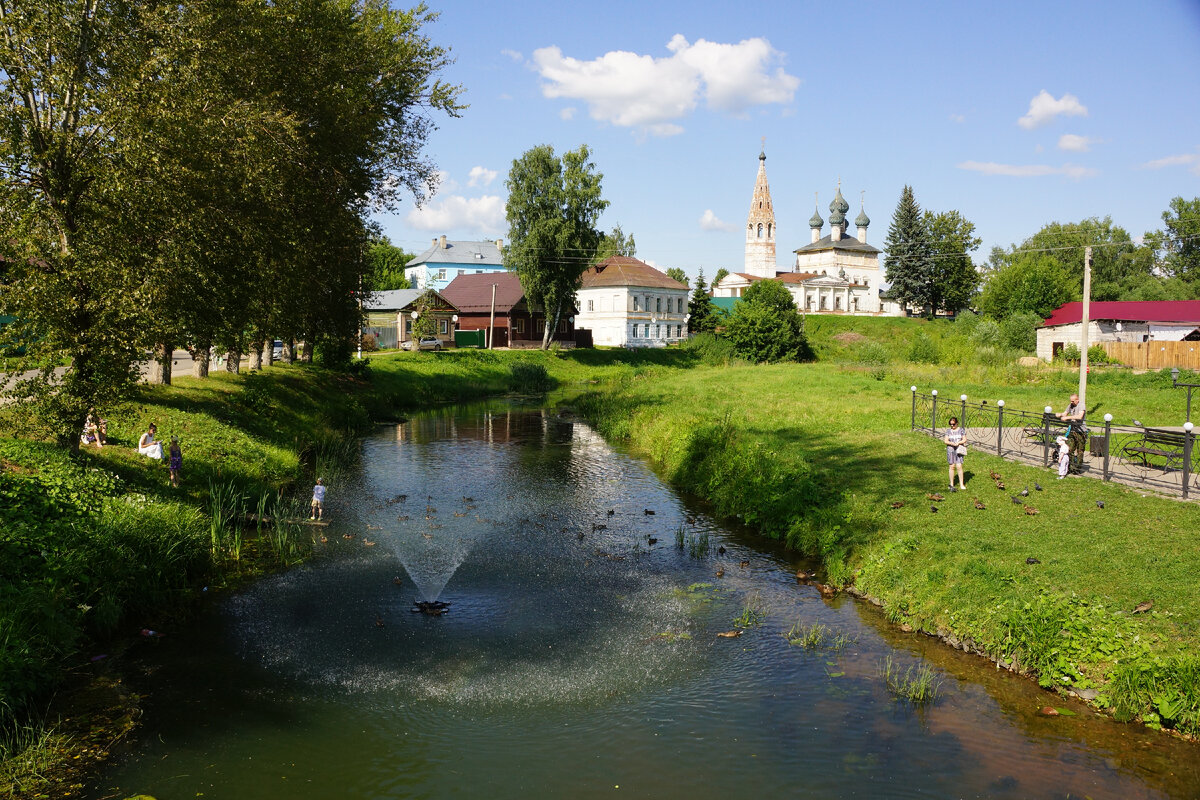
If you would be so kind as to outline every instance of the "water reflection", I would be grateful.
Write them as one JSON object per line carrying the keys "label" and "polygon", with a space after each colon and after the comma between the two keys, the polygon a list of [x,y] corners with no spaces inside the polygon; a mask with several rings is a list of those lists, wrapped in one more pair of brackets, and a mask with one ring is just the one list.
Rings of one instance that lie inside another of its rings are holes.
{"label": "water reflection", "polygon": [[[545,410],[491,404],[422,415],[363,441],[363,473],[356,485],[329,488],[335,523],[321,559],[256,585],[202,621],[195,637],[163,640],[159,688],[137,755],[104,779],[94,794],[278,798],[557,795],[587,797],[623,790],[636,796],[983,797],[1190,797],[1200,789],[1194,747],[1087,715],[1049,720],[1032,715],[1045,698],[1035,687],[918,636],[898,634],[869,606],[822,598],[793,577],[797,564],[780,549],[718,524],[666,488],[644,464],[614,451],[586,426]],[[930,659],[945,681],[945,698],[922,714],[890,698],[877,672],[888,655],[901,660]],[[841,651],[795,648],[782,636],[797,620],[825,625],[855,642]],[[719,639],[752,596],[762,605],[764,621],[736,639]],[[712,549],[698,558],[674,546],[677,532],[709,535]],[[411,614],[412,600],[433,595],[453,603],[445,617]]]}

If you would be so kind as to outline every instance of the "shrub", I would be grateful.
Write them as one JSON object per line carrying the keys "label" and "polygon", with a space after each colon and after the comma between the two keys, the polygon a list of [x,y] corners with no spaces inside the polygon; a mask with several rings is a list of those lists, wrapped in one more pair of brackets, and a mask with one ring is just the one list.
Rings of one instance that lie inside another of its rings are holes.
{"label": "shrub", "polygon": [[968,310],[963,310],[957,314],[954,324],[954,328],[955,332],[968,337],[973,333],[976,327],[981,320],[980,315]]}
{"label": "shrub", "polygon": [[737,358],[733,345],[729,340],[719,337],[713,333],[707,332],[694,335],[684,344],[684,348],[695,354],[705,365],[718,366],[726,365]]}
{"label": "shrub", "polygon": [[1109,363],[1109,358],[1107,352],[1102,345],[1097,344],[1089,347],[1087,352],[1089,364],[1105,364]]}
{"label": "shrub", "polygon": [[1030,312],[1018,312],[1011,315],[1001,323],[1001,332],[1004,345],[1009,348],[1026,352],[1032,352],[1036,350],[1037,339],[1036,332],[1037,325],[1043,320],[1039,316]]}
{"label": "shrub", "polygon": [[1061,350],[1058,355],[1058,360],[1062,361],[1069,364],[1077,364],[1081,361],[1081,356],[1079,348],[1076,344],[1070,343]]}
{"label": "shrub", "polygon": [[923,331],[917,334],[909,347],[907,355],[908,359],[916,363],[938,364],[940,357],[936,343]]}
{"label": "shrub", "polygon": [[510,389],[515,392],[526,394],[543,394],[551,388],[551,381],[546,368],[542,364],[526,362],[513,363],[510,369]]}
{"label": "shrub", "polygon": [[876,380],[883,380],[886,376],[886,366],[890,361],[890,355],[887,349],[881,344],[877,342],[867,342],[858,348],[857,355],[858,361],[869,368],[870,374]]}
{"label": "shrub", "polygon": [[805,360],[810,359],[812,354],[800,325],[800,317],[790,294],[780,281],[764,280],[755,283],[745,291],[742,301],[734,307],[734,311],[726,326],[726,336],[739,356],[755,362],[771,362]]}
{"label": "shrub", "polygon": [[375,335],[371,333],[364,333],[360,339],[361,349],[365,352],[374,352],[378,351],[379,347],[377,339]]}
{"label": "shrub", "polygon": [[982,319],[976,326],[971,335],[971,339],[976,345],[983,346],[988,346],[996,348],[1000,347],[1004,344],[1002,331],[999,324],[991,319]]}

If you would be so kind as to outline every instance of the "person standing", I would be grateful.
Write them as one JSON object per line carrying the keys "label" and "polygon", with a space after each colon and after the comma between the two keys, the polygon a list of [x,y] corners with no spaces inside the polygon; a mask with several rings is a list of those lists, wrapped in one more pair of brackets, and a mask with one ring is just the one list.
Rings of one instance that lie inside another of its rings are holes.
{"label": "person standing", "polygon": [[177,436],[172,436],[168,453],[169,457],[169,464],[170,482],[173,487],[179,488],[179,478],[182,466],[182,456],[180,444]]}
{"label": "person standing", "polygon": [[1083,454],[1086,446],[1086,432],[1085,415],[1086,409],[1080,404],[1078,393],[1070,395],[1070,401],[1064,412],[1055,416],[1068,424],[1067,435],[1070,457],[1070,473],[1079,474],[1082,469]]}
{"label": "person standing", "polygon": [[943,440],[947,447],[947,456],[949,476],[949,490],[952,492],[956,491],[954,483],[956,468],[959,482],[959,489],[965,490],[965,484],[963,472],[963,464],[966,451],[965,438],[965,432],[960,428],[957,417],[951,417],[949,421],[950,428]]}
{"label": "person standing", "polygon": [[326,489],[321,478],[317,478],[313,491],[311,503],[311,508],[310,521],[315,520],[320,522],[323,512],[323,504]]}

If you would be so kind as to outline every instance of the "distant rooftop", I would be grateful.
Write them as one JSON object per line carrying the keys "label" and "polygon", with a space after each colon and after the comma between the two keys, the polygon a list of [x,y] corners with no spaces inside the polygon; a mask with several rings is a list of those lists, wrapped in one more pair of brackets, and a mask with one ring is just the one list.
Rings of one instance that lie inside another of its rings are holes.
{"label": "distant rooftop", "polygon": [[419,266],[423,264],[448,264],[478,267],[482,265],[503,266],[502,248],[503,240],[487,241],[472,241],[448,240],[443,236],[434,240],[428,249],[407,263],[407,267]]}

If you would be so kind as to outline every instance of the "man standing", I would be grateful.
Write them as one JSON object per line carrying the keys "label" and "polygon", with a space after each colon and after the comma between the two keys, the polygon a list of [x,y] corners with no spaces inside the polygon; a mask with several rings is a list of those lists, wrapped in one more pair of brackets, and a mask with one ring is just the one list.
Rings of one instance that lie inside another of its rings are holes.
{"label": "man standing", "polygon": [[1068,424],[1067,438],[1070,452],[1070,473],[1079,474],[1082,469],[1083,454],[1086,444],[1085,408],[1080,404],[1078,394],[1071,394],[1068,407],[1061,414],[1055,415],[1061,420]]}

